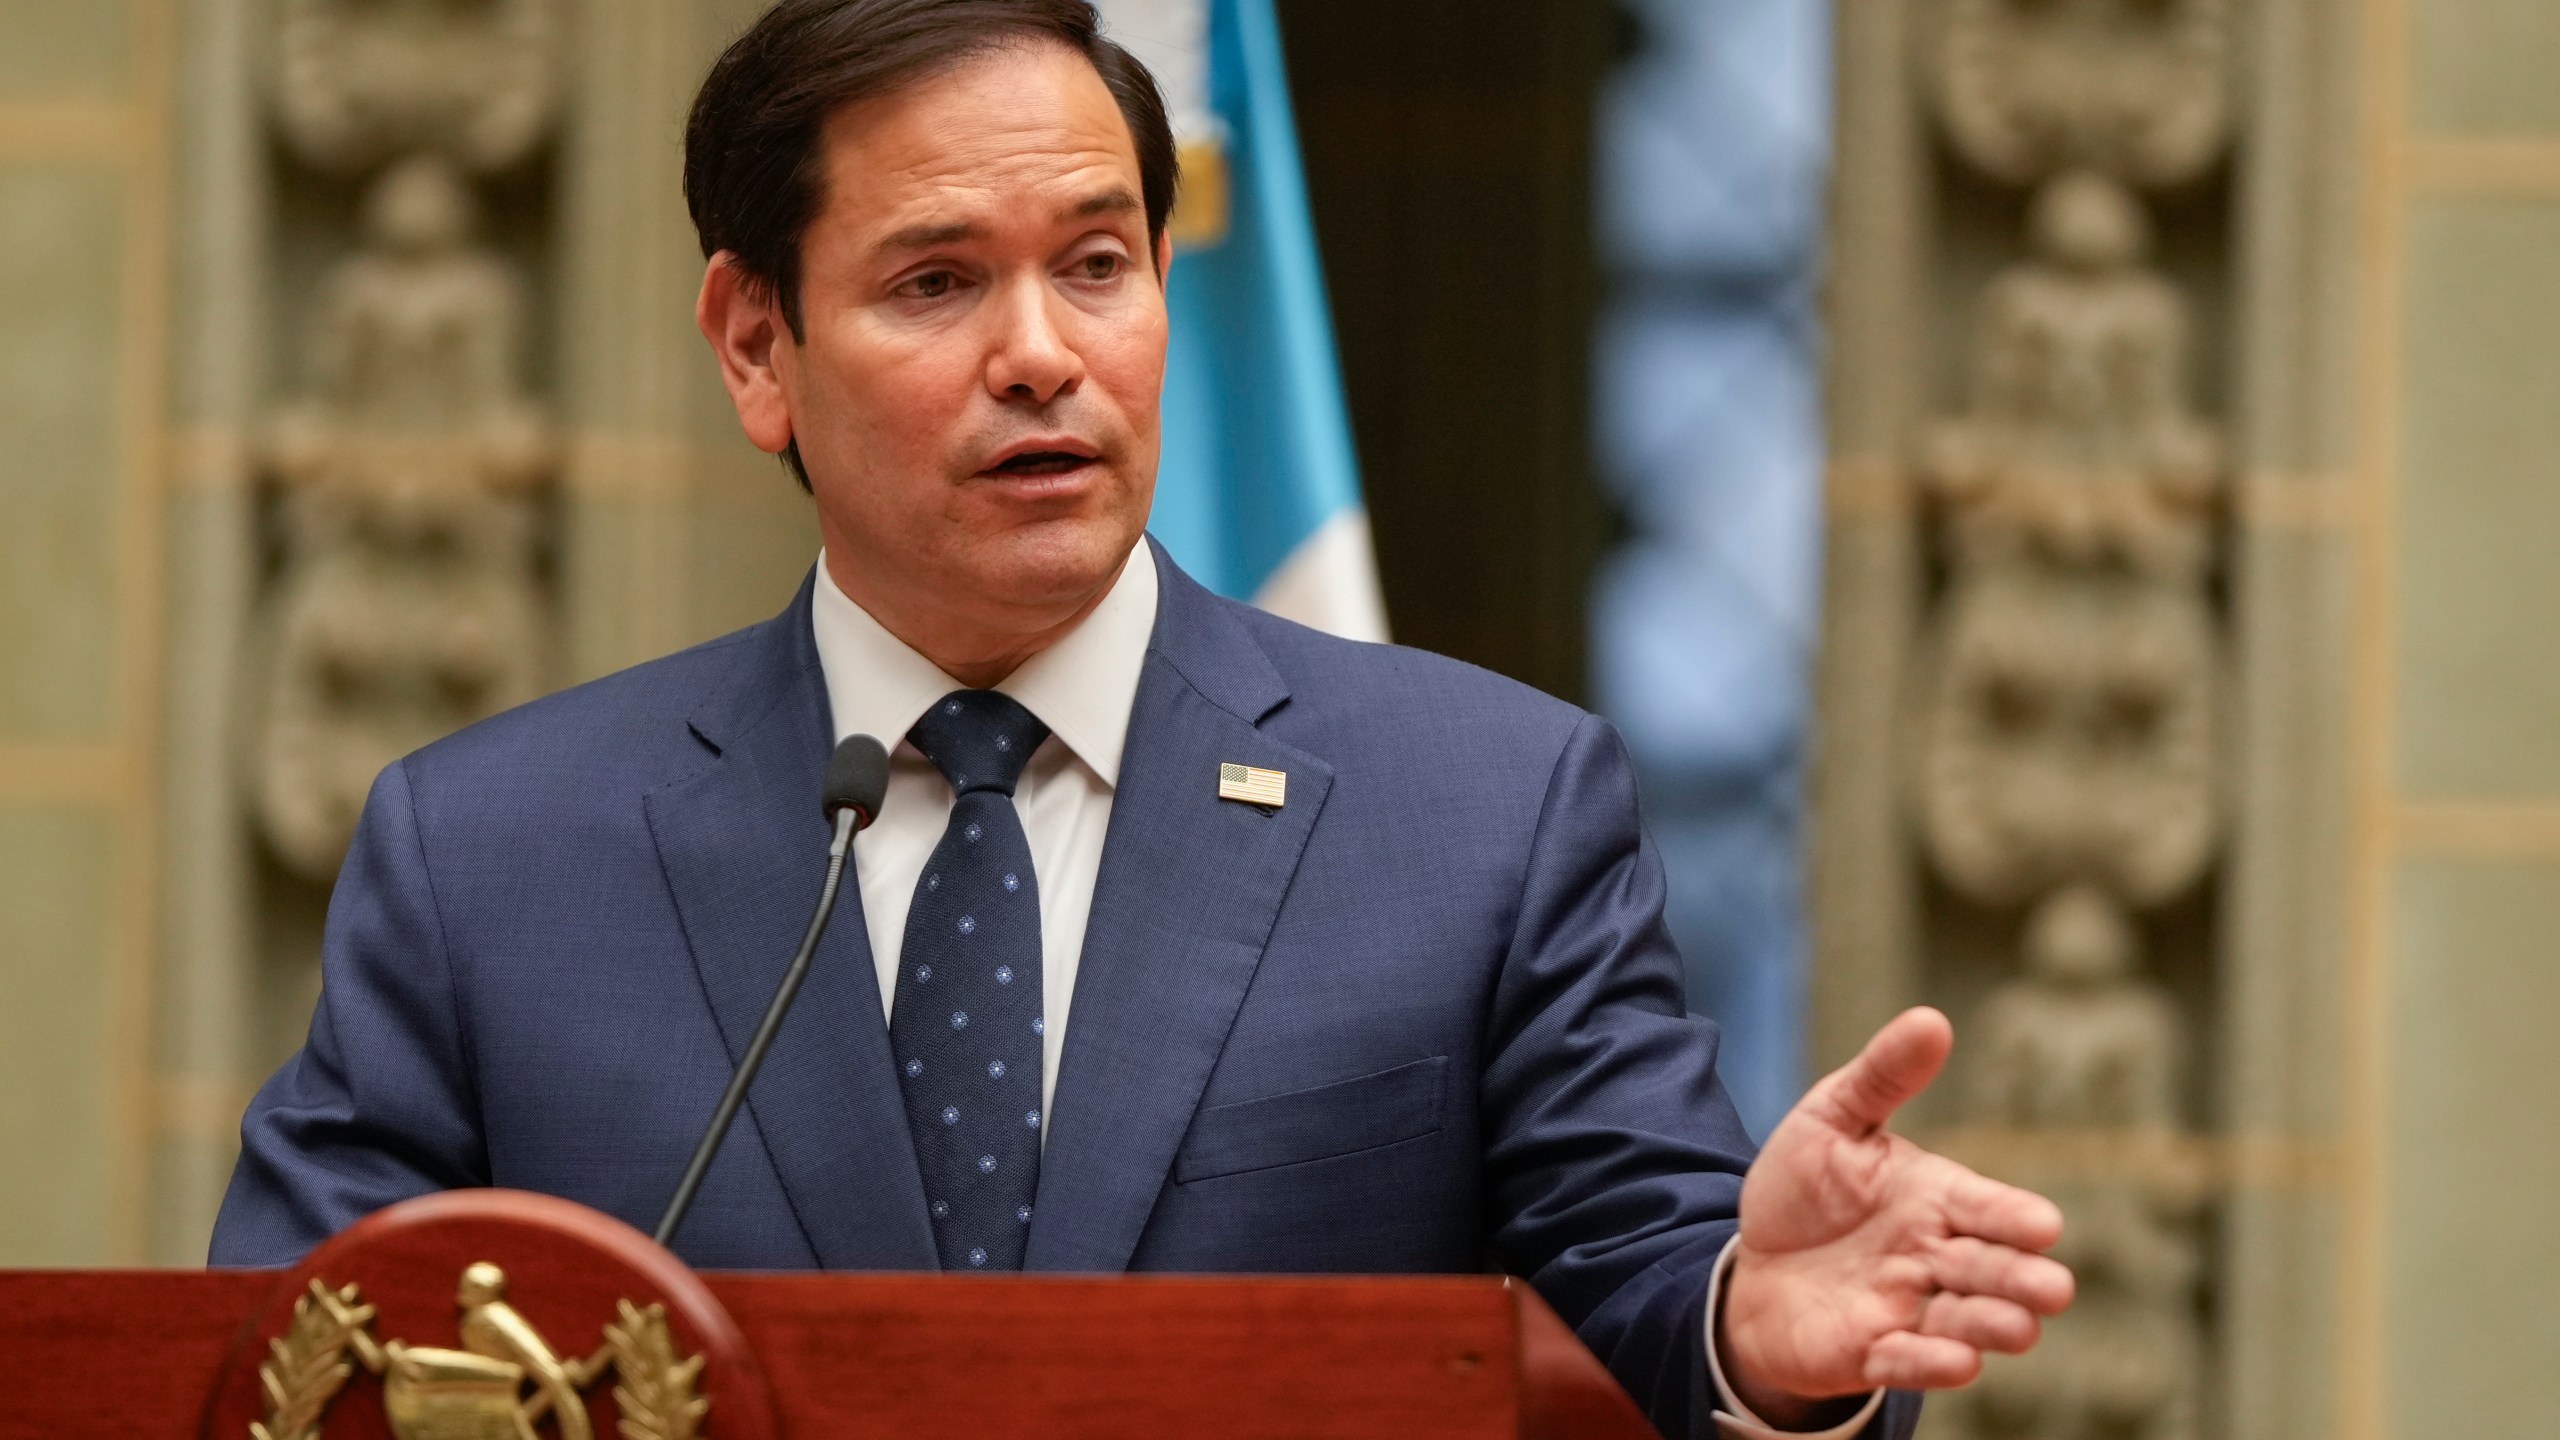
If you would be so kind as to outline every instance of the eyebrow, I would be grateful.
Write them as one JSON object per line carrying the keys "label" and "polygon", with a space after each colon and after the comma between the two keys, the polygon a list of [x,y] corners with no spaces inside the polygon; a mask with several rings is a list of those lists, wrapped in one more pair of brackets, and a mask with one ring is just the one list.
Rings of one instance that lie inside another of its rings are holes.
{"label": "eyebrow", "polygon": [[906,227],[887,236],[875,248],[875,252],[884,253],[897,250],[925,249],[983,237],[984,228],[973,223],[922,224]]}
{"label": "eyebrow", "polygon": [[[971,222],[927,223],[905,227],[883,238],[875,248],[875,253],[925,249],[983,238],[986,232],[983,226]],[[1060,219],[1083,219],[1106,215],[1123,215],[1141,212],[1144,207],[1139,198],[1126,187],[1116,187],[1090,196],[1058,213]]]}
{"label": "eyebrow", "polygon": [[1090,196],[1065,213],[1064,218],[1089,218],[1106,214],[1119,215],[1139,212],[1144,208],[1138,197],[1126,188],[1116,186],[1109,190]]}

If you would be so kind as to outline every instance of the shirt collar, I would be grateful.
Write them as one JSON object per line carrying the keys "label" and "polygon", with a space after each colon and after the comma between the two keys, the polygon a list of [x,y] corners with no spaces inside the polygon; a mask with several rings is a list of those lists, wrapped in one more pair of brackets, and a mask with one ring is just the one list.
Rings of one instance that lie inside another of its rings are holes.
{"label": "shirt collar", "polygon": [[[1129,722],[1156,617],[1159,583],[1152,547],[1141,541],[1101,602],[1078,625],[994,687],[1022,704],[1107,785],[1115,788]],[[838,738],[866,732],[896,747],[929,706],[962,685],[885,629],[836,585],[820,552],[811,614],[814,637]]]}

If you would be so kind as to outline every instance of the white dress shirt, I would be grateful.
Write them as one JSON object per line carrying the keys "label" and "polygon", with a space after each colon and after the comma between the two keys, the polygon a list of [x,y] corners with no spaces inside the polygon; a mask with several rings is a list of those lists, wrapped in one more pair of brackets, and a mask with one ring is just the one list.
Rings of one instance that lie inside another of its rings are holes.
{"label": "white dress shirt", "polygon": [[[1023,705],[1052,731],[1030,758],[1012,798],[1026,835],[1039,895],[1044,1017],[1041,1111],[1051,1110],[1082,947],[1116,789],[1124,742],[1155,618],[1159,582],[1150,546],[1140,544],[1101,603],[1075,628],[994,687]],[[955,797],[947,780],[904,736],[934,702],[965,686],[887,631],[837,587],[821,554],[812,608],[814,635],[838,739],[865,732],[891,747],[891,776],[877,819],[854,843],[856,878],[885,1015],[893,1004],[908,912],[923,868],[943,836]]]}
{"label": "white dress shirt", "polygon": [[[1044,1017],[1042,1111],[1050,1115],[1074,987],[1135,697],[1155,620],[1159,583],[1151,546],[1139,544],[1102,602],[1080,624],[995,686],[1048,725],[1051,733],[1029,760],[1013,797],[1029,845],[1040,899]],[[942,838],[955,797],[946,779],[904,736],[933,703],[964,686],[886,630],[838,588],[820,554],[811,620],[837,738],[868,733],[891,747],[891,778],[876,821],[854,843],[856,877],[885,1016],[892,1011],[907,916],[923,868]],[[1714,1348],[1714,1313],[1733,1250],[1729,1244],[1716,1265],[1708,1296],[1708,1357],[1724,1435],[1754,1439],[1785,1434],[1753,1416],[1727,1386]],[[1822,1432],[1814,1440],[1852,1436],[1873,1415],[1880,1391],[1849,1424]]]}

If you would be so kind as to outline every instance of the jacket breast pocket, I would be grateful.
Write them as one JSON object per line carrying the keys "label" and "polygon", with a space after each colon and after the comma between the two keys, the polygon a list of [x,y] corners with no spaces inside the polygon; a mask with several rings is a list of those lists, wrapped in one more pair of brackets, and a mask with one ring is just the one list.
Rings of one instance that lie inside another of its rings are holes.
{"label": "jacket breast pocket", "polygon": [[1447,1056],[1437,1056],[1352,1079],[1262,1098],[1212,1107],[1198,1112],[1176,1159],[1174,1180],[1184,1183],[1352,1154],[1432,1134],[1440,1129]]}

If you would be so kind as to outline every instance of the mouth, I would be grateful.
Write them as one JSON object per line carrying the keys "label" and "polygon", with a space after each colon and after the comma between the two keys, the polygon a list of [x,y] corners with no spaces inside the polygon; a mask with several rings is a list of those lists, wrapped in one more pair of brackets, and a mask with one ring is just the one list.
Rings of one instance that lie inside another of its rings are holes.
{"label": "mouth", "polygon": [[1095,463],[1100,457],[1097,449],[1079,440],[1046,437],[1018,443],[1001,451],[981,474],[1021,479],[1033,479],[1066,475]]}
{"label": "mouth", "polygon": [[1064,474],[1092,463],[1093,457],[1062,451],[1036,451],[1014,457],[991,467],[986,473],[1018,477],[1038,477]]}

